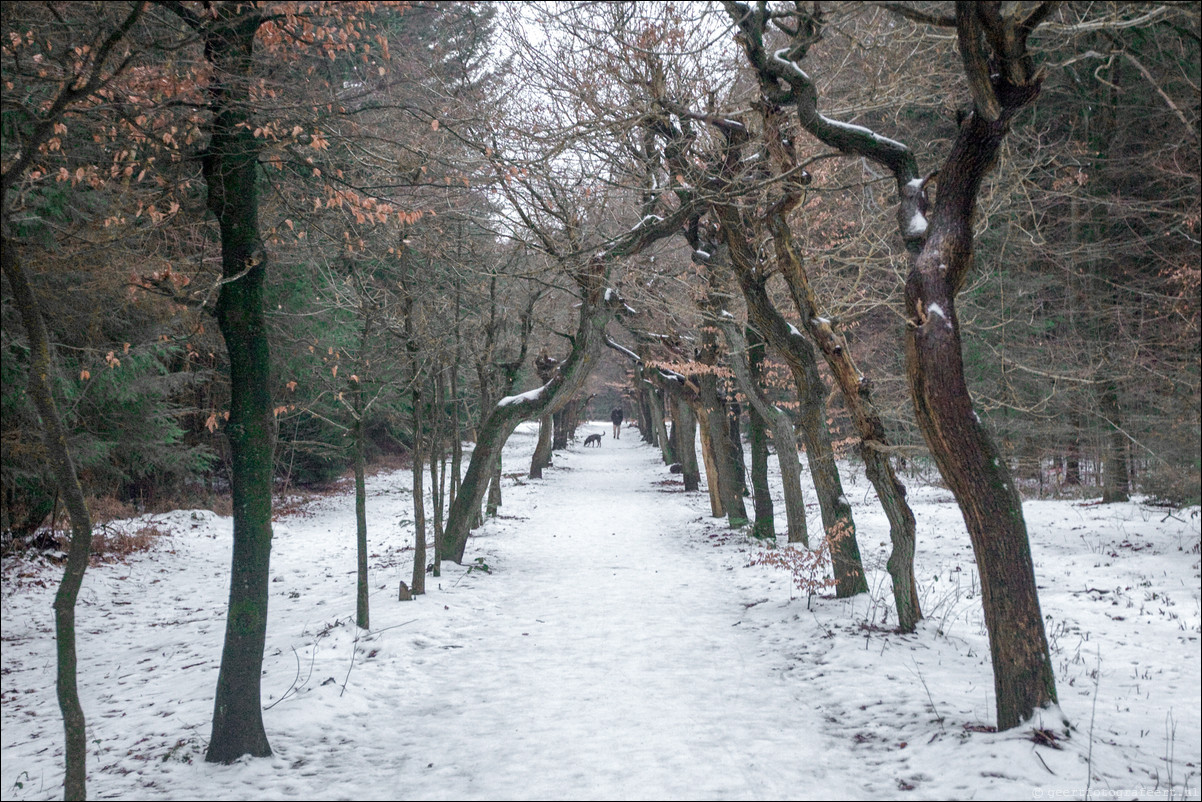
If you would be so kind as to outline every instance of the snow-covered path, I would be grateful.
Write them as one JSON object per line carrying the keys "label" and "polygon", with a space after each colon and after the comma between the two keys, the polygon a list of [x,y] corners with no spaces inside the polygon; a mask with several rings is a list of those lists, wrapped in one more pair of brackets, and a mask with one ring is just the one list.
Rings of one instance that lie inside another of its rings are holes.
{"label": "snow-covered path", "polygon": [[[821,750],[816,727],[779,677],[779,660],[762,653],[756,635],[737,628],[743,608],[733,586],[736,574],[701,556],[686,539],[687,524],[698,517],[697,496],[687,497],[679,485],[656,486],[651,477],[664,471],[654,451],[638,446],[635,432],[623,440],[605,439],[602,447],[560,457],[553,482],[535,484],[527,520],[500,522],[519,533],[497,544],[474,542],[472,548],[488,548],[495,572],[473,588],[473,608],[453,617],[446,630],[460,648],[433,652],[424,669],[432,695],[458,704],[428,724],[428,735],[447,750],[434,761],[440,777],[430,787],[431,794],[466,795],[641,798],[672,797],[770,798],[789,788],[771,758],[782,744]],[[482,755],[488,755],[489,776],[473,776]]]}

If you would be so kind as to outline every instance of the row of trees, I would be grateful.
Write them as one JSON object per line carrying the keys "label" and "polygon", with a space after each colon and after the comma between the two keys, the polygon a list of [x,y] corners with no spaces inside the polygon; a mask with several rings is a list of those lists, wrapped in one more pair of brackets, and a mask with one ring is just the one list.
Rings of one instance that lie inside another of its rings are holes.
{"label": "row of trees", "polygon": [[[1124,498],[1135,483],[1168,499],[1196,494],[1198,471],[1198,12],[1189,6],[1153,4],[703,4],[522,6],[360,3],[31,3],[3,5],[3,526],[7,537],[27,537],[62,504],[72,520],[71,553],[57,602],[60,700],[68,733],[67,797],[84,796],[84,721],[74,689],[73,607],[88,556],[89,512],[103,496],[144,504],[231,492],[235,534],[229,616],[208,759],[270,754],[258,704],[270,554],[272,489],[355,472],[359,515],[358,625],[368,627],[365,465],[374,453],[412,455],[416,532],[412,592],[423,592],[429,519],[438,562],[463,559],[471,529],[500,503],[500,449],[520,420],[543,420],[547,446],[564,447],[594,368],[608,354],[629,366],[643,433],[698,488],[697,427],[713,513],[772,537],[776,529],[765,481],[769,439],[782,466],[788,540],[808,543],[798,450],[806,452],[841,597],[867,588],[836,458],[850,450],[862,461],[891,522],[891,576],[902,630],[922,619],[912,565],[917,532],[897,465],[929,453],[962,506],[981,570],[996,675],[999,727],[1013,726],[1056,699],[1014,475],[1077,485],[1101,477],[1108,499]],[[754,512],[747,513],[740,420],[747,410]]]}

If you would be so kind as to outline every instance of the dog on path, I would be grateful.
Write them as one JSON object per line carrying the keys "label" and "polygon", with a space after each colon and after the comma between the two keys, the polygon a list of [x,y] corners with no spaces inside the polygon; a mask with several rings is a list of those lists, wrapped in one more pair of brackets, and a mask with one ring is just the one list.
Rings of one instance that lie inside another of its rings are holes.
{"label": "dog on path", "polygon": [[601,447],[602,435],[594,433],[587,436],[584,442],[584,446],[587,447],[591,444],[597,447]]}

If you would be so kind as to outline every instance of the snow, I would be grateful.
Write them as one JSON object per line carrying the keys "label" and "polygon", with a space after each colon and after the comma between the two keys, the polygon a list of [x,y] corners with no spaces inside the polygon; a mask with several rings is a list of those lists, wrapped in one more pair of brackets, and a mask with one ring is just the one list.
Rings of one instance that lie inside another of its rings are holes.
{"label": "snow", "polygon": [[909,148],[895,140],[878,134],[865,127],[836,120],[829,118],[824,115],[818,114],[819,118],[827,125],[841,130],[845,132],[868,137],[878,144],[905,151]]}
{"label": "snow", "polygon": [[908,222],[904,233],[906,237],[918,237],[922,236],[927,232],[928,226],[927,220],[921,211],[916,210]]}
{"label": "snow", "polygon": [[641,364],[643,362],[642,358],[633,351],[610,339],[607,340],[608,345],[621,353],[622,353],[637,363]]}
{"label": "snow", "polygon": [[517,395],[503,397],[497,403],[498,408],[516,404],[534,403],[540,399],[547,385],[545,385]]}
{"label": "snow", "polygon": [[788,322],[788,328],[791,335],[795,337],[803,337],[802,333],[798,330],[794,324]]}
{"label": "snow", "polygon": [[[630,428],[626,438],[557,453],[543,480],[507,479],[502,514],[472,534],[463,567],[448,563],[416,601],[396,601],[397,583],[412,572],[410,472],[380,473],[368,481],[373,630],[354,629],[354,501],[349,488],[296,507],[275,523],[269,628],[263,679],[264,718],[275,756],[220,766],[203,762],[222,639],[231,547],[231,521],[208,512],[181,511],[149,519],[168,533],[154,550],[89,569],[78,610],[81,695],[87,719],[91,798],[180,799],[574,798],[1083,799],[1143,799],[1197,797],[1201,761],[1199,511],[1060,500],[1024,504],[1060,698],[1060,710],[1040,711],[1043,725],[1056,729],[1062,712],[1076,729],[1054,748],[1029,741],[1029,731],[986,732],[993,719],[993,683],[972,552],[958,507],[938,484],[904,476],[917,519],[919,596],[926,616],[915,633],[898,636],[887,573],[888,524],[862,471],[842,465],[871,591],[848,601],[799,595],[781,569],[748,565],[761,547],[709,515],[705,492],[689,493]],[[52,799],[61,797],[62,729],[54,697],[52,596],[61,568],[22,558],[5,558],[3,577],[3,799]],[[533,451],[537,426],[523,423],[506,449],[506,470],[522,470]],[[811,536],[822,528],[807,474],[805,488]],[[609,422],[594,422],[577,433],[609,433]]]}
{"label": "snow", "polygon": [[773,61],[787,69],[797,78],[807,83],[810,83],[810,78],[798,64],[784,57],[784,54],[788,52],[790,48],[781,48],[773,52]]}
{"label": "snow", "polygon": [[[865,127],[832,119],[818,112],[817,116],[824,124],[847,133],[870,138],[877,144],[904,151],[908,150],[905,145],[897,141],[878,134]],[[791,74],[788,80],[799,80],[807,84],[812,84],[811,79],[797,63],[785,58],[785,54],[791,49],[787,47],[773,51],[772,60]],[[919,182],[918,186],[921,187],[921,179],[913,179],[908,184],[913,185],[914,180]]]}

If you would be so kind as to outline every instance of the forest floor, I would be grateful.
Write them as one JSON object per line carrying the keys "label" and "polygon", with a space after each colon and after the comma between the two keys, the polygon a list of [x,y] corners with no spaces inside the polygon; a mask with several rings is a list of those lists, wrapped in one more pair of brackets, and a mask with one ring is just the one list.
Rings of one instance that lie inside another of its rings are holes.
{"label": "forest floor", "polygon": [[[372,629],[355,629],[355,509],[351,489],[292,505],[275,525],[269,627],[263,682],[264,718],[275,756],[218,767],[204,762],[223,633],[232,522],[207,511],[177,511],[150,521],[165,534],[150,551],[89,569],[78,612],[81,693],[89,727],[89,795],[95,799],[1048,799],[1197,799],[1202,758],[1202,705],[1199,511],[1061,500],[1024,504],[1067,734],[1056,710],[1024,729],[993,733],[993,682],[971,547],[952,495],[936,484],[908,481],[918,524],[917,574],[926,618],[914,634],[897,635],[885,564],[889,530],[869,484],[850,466],[844,472],[872,591],[850,600],[800,595],[783,569],[751,564],[764,546],[710,517],[705,493],[687,493],[631,429],[618,441],[598,422],[578,432],[606,431],[601,447],[560,452],[542,481],[523,479],[535,436],[521,427],[508,448],[503,513],[472,535],[463,567],[448,563],[416,601],[397,601],[397,588],[412,573],[412,479],[406,471],[376,475],[368,484]],[[42,559],[8,558],[3,569],[2,799],[60,799],[63,737],[53,686],[55,656],[51,603],[60,568]],[[817,506],[810,503],[810,532],[820,531]]]}

